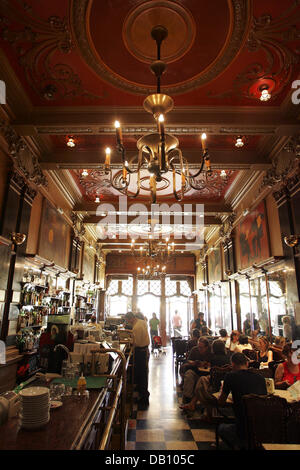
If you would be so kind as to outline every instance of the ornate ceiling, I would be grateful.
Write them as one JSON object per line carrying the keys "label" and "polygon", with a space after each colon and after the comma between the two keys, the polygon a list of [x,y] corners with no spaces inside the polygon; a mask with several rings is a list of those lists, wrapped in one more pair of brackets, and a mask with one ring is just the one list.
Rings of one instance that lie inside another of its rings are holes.
{"label": "ornate ceiling", "polygon": [[[154,25],[163,24],[169,32],[160,54],[168,67],[162,78],[162,91],[173,97],[175,104],[173,111],[167,115],[166,130],[179,139],[181,149],[195,171],[199,166],[201,146],[200,135],[206,131],[214,174],[205,187],[185,192],[186,201],[205,203],[210,218],[230,209],[230,197],[241,189],[240,182],[271,168],[271,157],[284,146],[290,137],[298,132],[297,110],[291,103],[291,82],[299,77],[299,40],[300,8],[296,0],[220,0],[216,3],[202,0],[113,0],[56,0],[40,2],[33,0],[0,0],[0,55],[3,66],[0,77],[6,82],[9,110],[14,131],[27,140],[35,150],[43,173],[60,183],[61,192],[67,191],[74,210],[88,218],[95,215],[94,199],[98,195],[104,201],[116,202],[118,194],[108,186],[103,170],[105,146],[115,147],[113,123],[116,118],[122,122],[124,141],[130,159],[136,155],[136,140],[154,129],[154,119],[141,108],[144,98],[155,89],[155,78],[149,67],[156,55],[155,43],[149,34]],[[171,202],[173,197],[169,178],[165,178],[158,192],[158,202]],[[113,149],[112,158],[115,179],[120,171],[120,155]],[[260,88],[267,84],[272,96],[268,102],[260,102]],[[148,182],[145,178],[140,201],[147,200]],[[244,146],[238,150],[234,144],[238,136],[243,136]],[[76,144],[72,150],[65,145],[69,136],[73,136]],[[82,169],[89,169],[89,176],[82,177]],[[221,170],[226,170],[226,180],[220,178]]]}

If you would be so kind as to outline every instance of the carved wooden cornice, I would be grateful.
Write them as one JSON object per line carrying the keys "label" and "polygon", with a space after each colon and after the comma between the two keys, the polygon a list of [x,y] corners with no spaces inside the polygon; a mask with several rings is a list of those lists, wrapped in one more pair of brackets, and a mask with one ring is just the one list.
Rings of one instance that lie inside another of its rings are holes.
{"label": "carved wooden cornice", "polygon": [[9,155],[10,155],[14,163],[16,169],[21,172],[28,181],[39,187],[40,186],[47,187],[47,180],[42,171],[37,157],[30,149],[23,137],[19,136],[12,127],[12,126],[3,122],[0,125],[0,131],[4,138],[7,145]]}
{"label": "carved wooden cornice", "polygon": [[221,227],[219,231],[219,237],[221,238],[221,242],[225,244],[231,240],[231,235],[234,227],[233,225],[236,218],[236,214],[234,213],[233,213],[228,217],[226,218]]}
{"label": "carved wooden cornice", "polygon": [[77,213],[73,212],[72,212],[70,216],[72,221],[72,225],[75,237],[81,241],[86,231],[84,227],[83,221],[78,217]]}

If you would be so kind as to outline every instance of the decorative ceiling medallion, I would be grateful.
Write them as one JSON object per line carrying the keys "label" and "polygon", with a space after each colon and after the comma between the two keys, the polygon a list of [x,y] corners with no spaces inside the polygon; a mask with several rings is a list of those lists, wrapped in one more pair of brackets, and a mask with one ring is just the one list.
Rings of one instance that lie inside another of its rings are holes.
{"label": "decorative ceiling medallion", "polygon": [[[204,85],[219,76],[235,58],[246,41],[251,15],[250,0],[219,0],[218,5],[219,15],[213,15],[213,3],[203,2],[201,19],[196,13],[195,3],[190,0],[184,3],[190,14],[174,1],[142,2],[128,14],[125,4],[119,16],[112,17],[112,8],[109,1],[107,5],[92,0],[71,0],[70,18],[74,37],[84,60],[101,78],[117,88],[139,95],[148,95],[151,90],[155,89],[155,80],[151,80],[146,65],[141,65],[141,61],[147,62],[152,60],[152,46],[147,57],[146,44],[141,44],[143,35],[150,35],[152,23],[162,24],[168,8],[176,24],[182,23],[184,31],[181,35],[177,25],[176,35],[172,31],[172,40],[170,45],[166,47],[167,61],[173,61],[173,74],[166,72],[163,92],[169,94],[182,94]],[[211,27],[202,27],[210,18],[214,21]],[[190,31],[185,31],[188,23],[197,25]],[[116,32],[123,28],[123,40]],[[113,22],[107,22],[108,14],[113,18]],[[141,32],[142,24],[146,25],[145,30]],[[161,57],[165,61],[163,50]],[[218,18],[223,20],[217,24]]]}
{"label": "decorative ceiling medallion", "polygon": [[[157,185],[156,191],[162,191],[166,189],[170,186],[170,183],[168,179],[164,177],[162,177],[162,179]],[[141,178],[141,189],[142,189],[149,192],[151,191],[150,184],[150,177],[148,176],[146,176]]]}
{"label": "decorative ceiling medallion", "polygon": [[149,31],[159,23],[164,25],[168,31],[168,36],[162,46],[161,54],[165,63],[169,63],[179,59],[192,47],[196,34],[196,26],[191,13],[181,6],[174,2],[157,0],[159,1],[152,1],[144,2],[128,14],[124,22],[122,31],[124,44],[130,53],[139,60],[151,64],[156,58],[156,50],[154,42],[149,36]]}

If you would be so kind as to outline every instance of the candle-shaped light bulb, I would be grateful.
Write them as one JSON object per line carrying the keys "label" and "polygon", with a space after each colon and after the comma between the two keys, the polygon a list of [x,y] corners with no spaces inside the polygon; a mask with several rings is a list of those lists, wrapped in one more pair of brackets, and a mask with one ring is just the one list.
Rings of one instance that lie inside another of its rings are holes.
{"label": "candle-shaped light bulb", "polygon": [[105,156],[106,154],[105,163],[105,168],[108,169],[109,169],[110,165],[110,160],[111,150],[108,146],[105,150]]}
{"label": "candle-shaped light bulb", "polygon": [[206,133],[202,133],[201,138],[203,152],[205,149],[205,141],[207,137]]}
{"label": "candle-shaped light bulb", "polygon": [[118,144],[122,144],[122,131],[121,126],[119,121],[115,121],[116,136],[117,142]]}
{"label": "candle-shaped light bulb", "polygon": [[158,129],[162,139],[164,139],[164,118],[163,114],[160,114],[158,120]]}
{"label": "candle-shaped light bulb", "polygon": [[123,168],[122,171],[122,175],[124,182],[126,180],[127,176],[127,170],[124,166]]}

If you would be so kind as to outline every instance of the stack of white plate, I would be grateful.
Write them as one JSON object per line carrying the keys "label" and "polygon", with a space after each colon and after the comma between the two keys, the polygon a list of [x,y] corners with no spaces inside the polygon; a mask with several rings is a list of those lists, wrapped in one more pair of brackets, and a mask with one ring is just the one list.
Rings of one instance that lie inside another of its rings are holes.
{"label": "stack of white plate", "polygon": [[50,416],[49,409],[50,411],[50,396],[49,389],[45,387],[31,387],[20,391],[19,394],[21,398],[21,410],[22,428],[33,429],[41,427],[45,425],[49,422]]}

